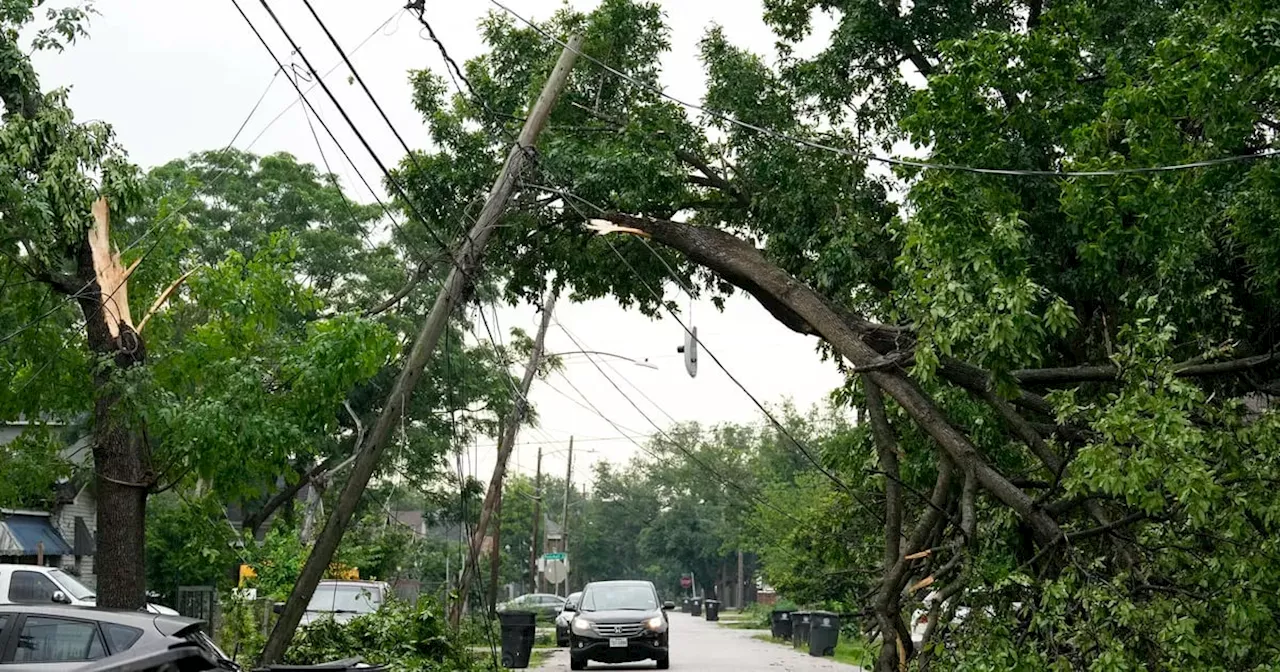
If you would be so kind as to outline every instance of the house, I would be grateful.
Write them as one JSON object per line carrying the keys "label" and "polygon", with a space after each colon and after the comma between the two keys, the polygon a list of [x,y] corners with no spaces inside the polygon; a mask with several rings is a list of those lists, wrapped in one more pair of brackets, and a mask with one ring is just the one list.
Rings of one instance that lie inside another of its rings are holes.
{"label": "house", "polygon": [[[90,587],[96,587],[96,573],[94,567],[96,544],[97,505],[87,467],[91,455],[87,437],[80,437],[67,445],[61,452],[61,458],[74,465],[76,474],[56,484],[47,510],[0,509],[0,563],[39,564],[60,567]],[[0,424],[0,446],[10,443],[34,425],[30,421],[20,420]],[[67,425],[46,419],[41,425],[64,430]]]}

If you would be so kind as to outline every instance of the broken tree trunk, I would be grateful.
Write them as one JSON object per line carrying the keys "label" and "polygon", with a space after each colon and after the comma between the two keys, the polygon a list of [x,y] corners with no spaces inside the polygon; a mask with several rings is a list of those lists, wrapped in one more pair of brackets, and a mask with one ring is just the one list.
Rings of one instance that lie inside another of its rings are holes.
{"label": "broken tree trunk", "polygon": [[473,275],[479,268],[483,252],[516,186],[518,178],[559,94],[564,89],[583,39],[575,35],[564,50],[527,118],[516,145],[511,149],[501,173],[492,187],[485,204],[458,253],[442,288],[412,347],[376,422],[358,453],[351,474],[334,509],[318,537],[261,655],[261,663],[265,665],[278,660],[291,640],[316,587],[330,563],[392,433],[444,331],[454,307],[465,302]]}
{"label": "broken tree trunk", "polygon": [[87,342],[92,354],[111,363],[95,368],[94,383],[92,447],[97,491],[97,590],[99,607],[138,609],[145,605],[145,570],[140,560],[145,546],[145,505],[154,477],[144,433],[129,416],[124,391],[117,377],[120,372],[146,363],[145,343],[134,327],[128,308],[127,278],[132,269],[125,269],[110,242],[109,205],[102,197],[92,205],[93,224],[78,252],[77,274],[85,287],[74,295],[84,317]]}
{"label": "broken tree trunk", "polygon": [[[507,417],[501,430],[496,461],[486,494],[478,523],[474,529],[470,543],[467,561],[459,583],[459,597],[452,605],[449,615],[450,624],[456,628],[469,599],[470,587],[476,573],[482,545],[494,513],[502,496],[502,489],[508,461],[514,447],[517,434],[528,410],[527,399],[532,383],[543,360],[545,338],[552,318],[556,299],[556,291],[553,287],[547,291],[542,308],[542,315],[513,409]],[[500,551],[495,547],[492,552],[496,554]]]}
{"label": "broken tree trunk", "polygon": [[644,232],[654,240],[675,249],[756,297],[777,319],[800,333],[818,335],[885,392],[939,445],[964,473],[973,473],[980,485],[994,497],[1013,510],[1032,531],[1037,543],[1042,547],[1057,543],[1063,536],[1060,526],[1025,493],[986,461],[966,435],[955,427],[930,397],[902,372],[881,365],[884,358],[866,339],[882,337],[883,327],[834,306],[804,283],[770,261],[752,244],[727,232],[663,219],[608,213],[601,217],[615,224]]}

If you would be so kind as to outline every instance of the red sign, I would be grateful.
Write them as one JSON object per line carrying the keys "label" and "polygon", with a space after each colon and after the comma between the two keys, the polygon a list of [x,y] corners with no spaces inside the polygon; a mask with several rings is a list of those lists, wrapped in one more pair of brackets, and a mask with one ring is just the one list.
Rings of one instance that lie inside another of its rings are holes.
{"label": "red sign", "polygon": [[692,577],[687,575],[681,577],[681,584],[682,588],[690,588],[692,585]]}

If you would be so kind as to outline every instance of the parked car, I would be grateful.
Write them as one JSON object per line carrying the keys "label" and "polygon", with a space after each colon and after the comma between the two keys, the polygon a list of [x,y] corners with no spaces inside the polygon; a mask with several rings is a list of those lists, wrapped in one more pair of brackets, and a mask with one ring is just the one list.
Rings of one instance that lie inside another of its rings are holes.
{"label": "parked car", "polygon": [[498,605],[497,611],[501,612],[510,611],[526,611],[536,613],[539,619],[549,622],[553,621],[563,609],[566,599],[553,594],[532,593],[520,596],[510,601]]}
{"label": "parked car", "polygon": [[60,605],[0,605],[0,670],[7,672],[38,672],[48,670],[93,670],[97,672],[120,670],[147,670],[151,667],[135,667],[128,662],[151,653],[184,661],[177,670],[241,669],[202,632],[203,622],[197,619],[138,611],[112,610]]}
{"label": "parked car", "polygon": [[379,581],[323,580],[318,585],[301,620],[301,625],[306,625],[322,618],[331,618],[343,624],[360,615],[375,612],[392,597],[392,590],[389,584]]}
{"label": "parked car", "polygon": [[569,633],[571,621],[575,615],[575,609],[579,602],[582,592],[575,592],[568,596],[561,610],[555,619],[556,639],[556,645],[559,647],[567,647],[569,644]]}
{"label": "parked car", "polygon": [[669,669],[670,657],[668,636],[669,622],[666,612],[674,608],[673,602],[660,602],[658,592],[652,583],[647,581],[605,581],[588,583],[584,588],[578,604],[571,607],[577,613],[570,626],[570,670],[584,670],[589,662],[620,663],[655,660],[659,669]]}
{"label": "parked car", "polygon": [[[56,604],[91,607],[96,605],[96,593],[69,574],[57,568],[36,565],[0,564],[0,604]],[[149,603],[143,609],[153,614],[177,616],[177,611],[165,606]]]}

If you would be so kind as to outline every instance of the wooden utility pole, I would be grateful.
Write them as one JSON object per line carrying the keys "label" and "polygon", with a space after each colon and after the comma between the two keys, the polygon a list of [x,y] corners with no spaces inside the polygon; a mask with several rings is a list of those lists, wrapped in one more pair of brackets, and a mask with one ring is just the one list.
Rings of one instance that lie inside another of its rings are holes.
{"label": "wooden utility pole", "polygon": [[260,663],[264,666],[279,660],[292,638],[318,583],[329,565],[377,466],[395,427],[435,350],[455,307],[464,303],[472,286],[471,279],[480,266],[484,250],[516,186],[519,177],[559,95],[565,86],[583,40],[575,35],[569,41],[531,110],[514,147],[510,150],[502,171],[493,185],[475,223],[454,257],[453,264],[430,312],[422,326],[375,424],[358,452],[350,477],[314,545],[261,655]]}
{"label": "wooden utility pole", "polygon": [[[531,386],[544,357],[545,338],[553,316],[556,299],[555,288],[548,288],[542,306],[542,316],[511,413],[505,419],[500,431],[497,457],[478,523],[470,540],[469,553],[459,584],[460,598],[449,612],[450,624],[457,626],[467,603],[471,584],[476,573],[483,541],[494,513],[499,510],[507,466],[520,427],[528,411],[528,396]],[[496,576],[498,560],[494,559],[491,565],[491,577]],[[497,542],[498,533],[495,526],[494,538],[495,542],[494,558],[498,557]],[[491,585],[490,592],[496,595],[496,586]]]}
{"label": "wooden utility pole", "polygon": [[487,594],[487,604],[482,607],[489,609],[491,613],[496,613],[498,584],[500,579],[501,549],[502,499],[501,495],[502,485],[499,484],[499,496],[494,507],[493,514],[492,537],[493,541],[490,556],[490,577]]}
{"label": "wooden utility pole", "polygon": [[562,550],[565,554],[566,574],[564,582],[565,598],[569,593],[569,586],[568,569],[570,560],[568,555],[569,547],[569,518],[570,512],[569,508],[572,489],[573,453],[574,439],[571,435],[568,450],[568,462],[563,506],[562,529]]}
{"label": "wooden utility pole", "polygon": [[745,608],[745,589],[744,566],[744,559],[742,551],[739,549],[737,552],[737,578],[736,605],[739,610]]}
{"label": "wooden utility pole", "polygon": [[542,583],[541,576],[538,571],[537,561],[541,554],[539,530],[541,511],[541,477],[542,447],[538,446],[535,482],[535,492],[530,560],[530,564],[533,592],[541,592]]}

